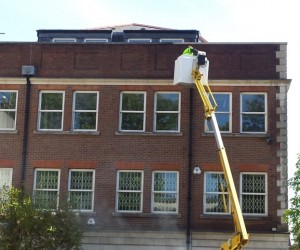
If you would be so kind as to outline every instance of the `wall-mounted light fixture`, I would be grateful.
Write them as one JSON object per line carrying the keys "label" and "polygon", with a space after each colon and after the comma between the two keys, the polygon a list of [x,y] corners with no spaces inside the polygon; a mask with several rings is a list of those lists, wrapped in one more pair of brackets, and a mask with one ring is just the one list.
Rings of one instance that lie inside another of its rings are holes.
{"label": "wall-mounted light fixture", "polygon": [[270,136],[266,137],[266,140],[268,144],[271,144],[272,142],[272,138],[273,137]]}
{"label": "wall-mounted light fixture", "polygon": [[199,166],[196,166],[193,171],[193,174],[201,174],[201,170]]}

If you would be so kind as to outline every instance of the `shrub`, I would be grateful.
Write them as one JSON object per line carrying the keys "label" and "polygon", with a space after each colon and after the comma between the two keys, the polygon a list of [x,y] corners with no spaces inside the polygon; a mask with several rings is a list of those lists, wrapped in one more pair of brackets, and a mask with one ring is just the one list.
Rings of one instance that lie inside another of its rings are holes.
{"label": "shrub", "polygon": [[35,208],[30,197],[24,196],[23,192],[15,188],[11,188],[10,190],[3,189],[2,193],[0,196],[0,242],[1,250],[23,250],[28,249],[35,250],[39,249],[56,250],[77,250],[81,249],[81,244],[82,234],[79,217],[67,207],[54,210],[43,210]]}

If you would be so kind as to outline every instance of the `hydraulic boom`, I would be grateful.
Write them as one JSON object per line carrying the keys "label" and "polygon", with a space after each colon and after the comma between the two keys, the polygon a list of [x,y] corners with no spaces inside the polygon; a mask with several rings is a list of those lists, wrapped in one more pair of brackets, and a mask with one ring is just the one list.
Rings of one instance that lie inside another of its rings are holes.
{"label": "hydraulic boom", "polygon": [[[236,250],[241,249],[249,242],[249,236],[246,229],[238,197],[233,179],[231,170],[219,128],[215,113],[217,106],[217,104],[214,98],[207,81],[208,75],[208,70],[209,62],[206,57],[206,53],[201,51],[196,50],[190,47],[185,50],[183,55],[178,58],[175,63],[174,84],[188,84],[195,83],[204,106],[205,119],[211,124],[214,134],[225,179],[227,186],[228,193],[231,206],[231,211],[235,228],[235,234],[227,241],[222,244],[220,248],[222,250]],[[222,198],[225,202],[225,197]]]}

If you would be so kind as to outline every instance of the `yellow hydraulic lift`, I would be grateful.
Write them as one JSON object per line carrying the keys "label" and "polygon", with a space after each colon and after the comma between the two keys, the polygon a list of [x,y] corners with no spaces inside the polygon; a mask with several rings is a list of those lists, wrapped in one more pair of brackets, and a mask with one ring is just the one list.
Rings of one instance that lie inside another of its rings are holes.
{"label": "yellow hydraulic lift", "polygon": [[[208,79],[209,61],[206,56],[206,52],[199,51],[191,47],[188,47],[181,56],[179,56],[175,62],[174,79],[174,85],[186,85],[195,84],[197,88],[204,106],[205,118],[211,124],[214,134],[225,179],[227,186],[231,207],[231,211],[235,228],[235,234],[227,241],[223,243],[220,247],[221,250],[236,250],[241,249],[249,242],[249,235],[247,232],[238,197],[233,179],[231,170],[219,128],[215,113],[217,106],[217,104],[208,84]],[[224,207],[226,208],[225,196],[223,197],[224,203]]]}

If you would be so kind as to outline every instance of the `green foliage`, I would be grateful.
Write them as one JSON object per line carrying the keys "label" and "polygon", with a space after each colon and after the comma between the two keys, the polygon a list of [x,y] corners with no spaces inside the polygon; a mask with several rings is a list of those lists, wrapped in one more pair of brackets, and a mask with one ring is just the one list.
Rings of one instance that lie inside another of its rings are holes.
{"label": "green foliage", "polygon": [[8,190],[3,189],[0,199],[0,250],[25,250],[29,249],[34,250],[42,249],[55,250],[77,250],[81,249],[81,245],[82,233],[80,227],[80,222],[78,216],[67,209],[59,209],[55,211],[51,210],[41,210],[34,207],[30,198],[25,196],[21,191],[15,188]]}
{"label": "green foliage", "polygon": [[296,170],[293,178],[289,179],[288,183],[289,187],[291,187],[294,192],[294,197],[290,199],[290,208],[285,211],[284,216],[285,221],[290,225],[292,234],[293,234],[295,243],[299,244],[300,246],[300,155],[298,155],[298,160],[296,164]]}

